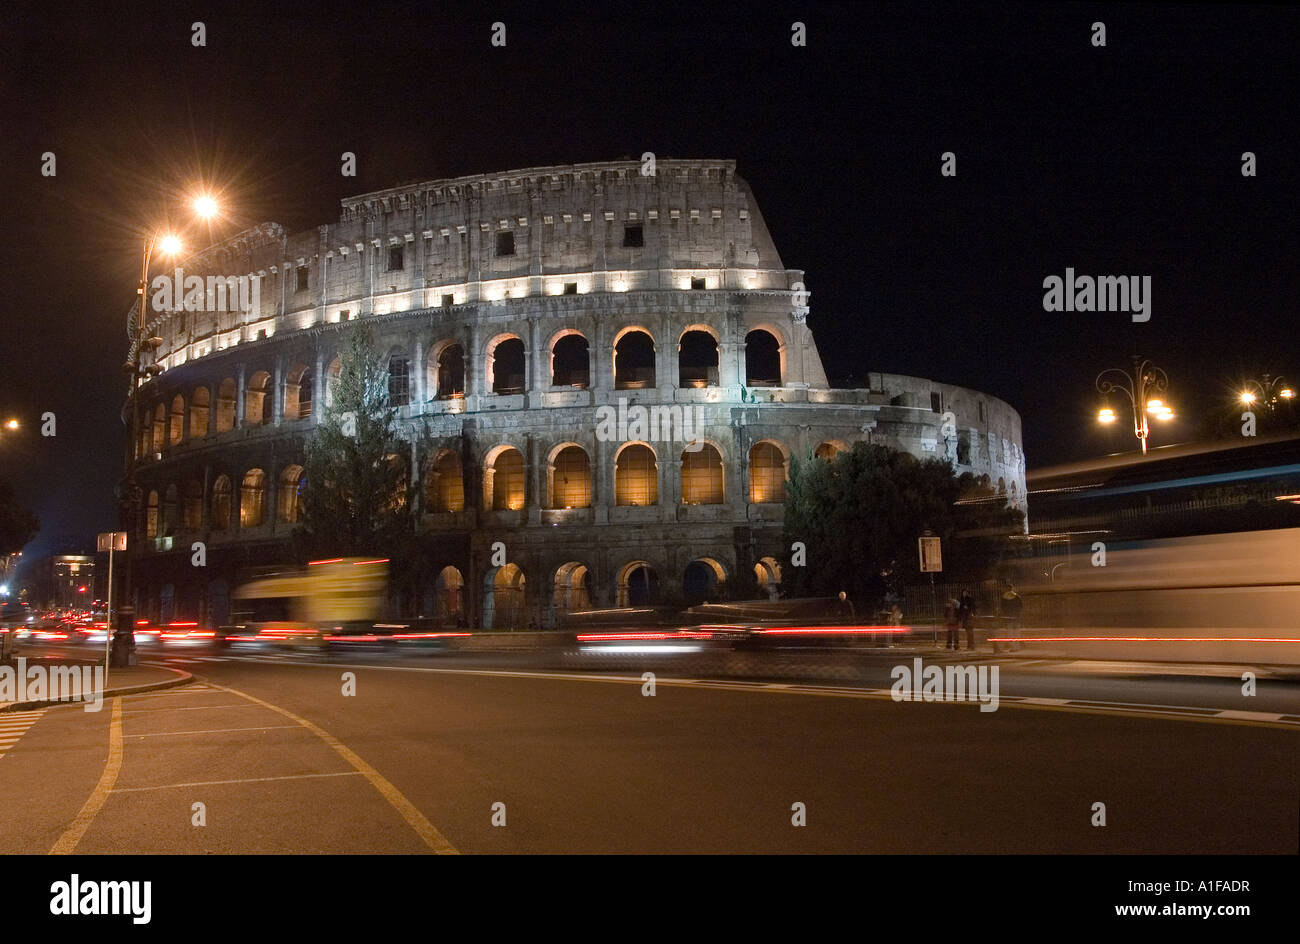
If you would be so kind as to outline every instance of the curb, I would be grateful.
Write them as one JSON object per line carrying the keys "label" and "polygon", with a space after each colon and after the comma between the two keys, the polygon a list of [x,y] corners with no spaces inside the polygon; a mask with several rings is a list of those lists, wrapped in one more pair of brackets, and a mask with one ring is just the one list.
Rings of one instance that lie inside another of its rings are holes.
{"label": "curb", "polygon": [[[183,686],[194,681],[194,675],[183,670],[166,667],[168,671],[177,672],[181,677],[160,682],[110,689],[102,693],[103,699],[154,691]],[[35,701],[18,702],[0,706],[0,713],[82,704],[84,701],[41,700]]]}

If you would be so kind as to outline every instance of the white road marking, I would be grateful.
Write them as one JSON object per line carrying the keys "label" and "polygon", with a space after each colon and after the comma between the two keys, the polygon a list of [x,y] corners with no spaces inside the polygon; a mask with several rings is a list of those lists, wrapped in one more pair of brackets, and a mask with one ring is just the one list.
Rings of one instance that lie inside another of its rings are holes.
{"label": "white road marking", "polygon": [[[1248,717],[1237,717],[1231,712],[1211,707],[1165,705],[1142,703],[1108,702],[1090,699],[1035,699],[1018,696],[1002,695],[1000,701],[1009,706],[1086,713],[1153,715],[1172,720],[1196,720],[1212,722],[1256,724],[1300,730],[1300,722],[1281,720],[1288,716],[1247,713]],[[640,676],[510,670],[467,669],[355,664],[299,661],[296,665],[348,669],[514,678],[612,682],[641,685]],[[892,689],[855,689],[842,686],[821,686],[810,684],[793,684],[780,688],[761,683],[661,677],[655,680],[659,686],[696,687],[737,692],[768,692],[780,694],[879,699],[892,697]]]}
{"label": "white road marking", "polygon": [[1279,713],[1261,712],[1238,710],[1226,710],[1218,712],[1216,717],[1229,718],[1251,721],[1255,720],[1262,721],[1278,721],[1285,716]]}
{"label": "white road marking", "polygon": [[274,725],[270,726],[263,726],[217,729],[211,729],[169,732],[161,732],[131,735],[129,737],[140,738],[167,736],[176,736],[221,733],[252,731],[259,731],[298,728],[298,725]]}
{"label": "white road marking", "polygon": [[44,713],[44,710],[0,713],[0,758],[21,739],[21,738]]}
{"label": "white road marking", "polygon": [[155,790],[235,784],[339,777],[360,776],[361,772],[353,770],[333,773],[320,773],[253,778],[167,784],[128,788],[115,788],[112,792],[116,793],[131,792],[141,792]]}

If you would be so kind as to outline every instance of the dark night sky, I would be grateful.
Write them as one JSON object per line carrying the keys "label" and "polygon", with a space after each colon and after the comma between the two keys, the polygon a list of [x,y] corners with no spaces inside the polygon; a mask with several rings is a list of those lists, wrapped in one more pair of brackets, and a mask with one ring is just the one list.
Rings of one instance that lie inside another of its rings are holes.
{"label": "dark night sky", "polygon": [[[1180,417],[1156,443],[1189,438],[1199,415],[1226,397],[1235,379],[1270,371],[1300,382],[1297,358],[1297,56],[1300,10],[1244,7],[1002,6],[745,5],[484,7],[451,14],[440,4],[302,4],[289,14],[251,3],[235,13],[209,1],[188,9],[3,6],[4,64],[0,65],[3,311],[0,327],[0,415],[21,417],[27,433],[0,439],[0,476],[11,478],[45,523],[28,556],[113,526],[123,435],[125,314],[134,294],[143,226],[179,212],[192,181],[208,180],[232,212],[213,239],[268,219],[296,231],[337,219],[339,198],[412,180],[635,155],[737,159],[788,267],[806,269],[816,338],[833,383],[880,369],[975,387],[1006,399],[1021,412],[1030,467],[1133,448],[1134,440],[1095,427],[1094,375],[1139,349],[1167,368]],[[1152,275],[1153,319],[1135,326],[1125,314],[1044,313],[1042,279],[1070,267],[1090,275]],[[489,46],[491,21],[507,22],[507,48]],[[340,152],[358,154],[358,177],[339,175]],[[940,177],[940,153],[957,153],[958,177]],[[41,412],[57,414],[57,437],[37,435]],[[1240,154],[1256,152],[1260,176],[1242,178]],[[807,23],[808,47],[791,47],[790,23]],[[189,24],[206,22],[208,47],[191,46]],[[39,175],[43,151],[57,154],[57,177]],[[1091,46],[1092,21],[1106,22],[1108,46]]]}

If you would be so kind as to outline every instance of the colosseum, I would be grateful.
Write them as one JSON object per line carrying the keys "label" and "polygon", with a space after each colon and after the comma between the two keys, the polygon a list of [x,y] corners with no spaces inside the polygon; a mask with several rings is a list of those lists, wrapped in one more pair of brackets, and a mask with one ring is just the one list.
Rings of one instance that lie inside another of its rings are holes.
{"label": "colosseum", "polygon": [[[367,324],[388,368],[390,401],[397,409],[411,500],[432,555],[416,588],[392,599],[393,615],[490,628],[548,626],[573,609],[716,598],[725,592],[770,593],[781,576],[784,485],[792,456],[829,456],[857,441],[880,443],[988,476],[1011,503],[1023,508],[1025,467],[1018,412],[996,397],[932,380],[866,371],[866,389],[831,388],[808,323],[810,296],[801,270],[785,268],[747,183],[729,160],[659,160],[651,175],[640,161],[625,161],[536,168],[411,184],[344,199],[339,221],[293,235],[268,222],[179,261],[180,277],[244,277],[254,288],[248,304],[150,305],[152,377],[139,388],[139,439],[133,446],[140,494],[133,587],[137,615],[159,621],[194,620],[217,626],[230,618],[230,590],[252,570],[288,560],[290,535],[300,516],[304,442],[319,421],[352,329]],[[191,566],[195,541],[206,546],[206,566]],[[507,563],[494,565],[493,544],[506,546]]]}

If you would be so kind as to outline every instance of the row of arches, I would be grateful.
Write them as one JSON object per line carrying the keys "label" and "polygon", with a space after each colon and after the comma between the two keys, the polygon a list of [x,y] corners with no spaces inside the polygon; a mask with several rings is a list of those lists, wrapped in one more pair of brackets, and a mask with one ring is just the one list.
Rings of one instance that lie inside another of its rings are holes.
{"label": "row of arches", "polygon": [[[545,462],[545,507],[556,509],[588,508],[593,504],[594,476],[591,459],[585,448],[573,442],[553,447]],[[651,443],[633,442],[622,445],[614,455],[614,505],[619,506],[653,506],[660,502],[660,457]],[[500,445],[487,452],[482,470],[482,507],[486,510],[520,510],[527,504],[527,477],[523,455],[517,447]],[[726,504],[726,474],[721,452],[716,445],[707,442],[694,449],[683,449],[678,456],[680,475],[680,502],[687,505]],[[429,459],[424,472],[425,510],[435,512],[460,512],[466,508],[466,493],[461,456],[452,449],[443,449]],[[788,451],[775,441],[763,440],[750,447],[748,458],[750,503],[784,503],[788,473]]]}
{"label": "row of arches", "polygon": [[[519,565],[512,562],[487,571],[483,583],[482,628],[497,629],[537,628],[563,619],[565,615],[601,605],[594,590],[592,570],[585,561],[571,560],[556,567],[545,597],[539,596],[537,609],[549,608],[549,613],[530,612],[527,575]],[[657,568],[645,559],[633,559],[616,569],[611,593],[604,597],[616,607],[644,606],[662,602],[666,589]],[[448,565],[439,572],[432,587],[426,589],[421,605],[422,614],[446,625],[468,625],[465,579],[460,569]],[[729,573],[723,561],[705,555],[689,562],[682,572],[676,597],[689,605],[720,600],[723,596]],[[781,567],[774,557],[765,557],[753,565],[754,576],[761,596],[774,596],[781,579]]]}
{"label": "row of arches", "polygon": [[[181,392],[155,404],[141,425],[138,454],[158,453],[191,438],[228,432],[239,426],[252,427],[271,424],[275,418],[275,383],[270,371],[258,369],[249,376],[241,394],[236,378],[228,376],[213,386],[197,386],[187,399]],[[615,339],[612,369],[613,389],[626,390],[650,388],[656,384],[656,344],[649,330],[632,326],[621,331]],[[497,396],[522,393],[528,384],[527,351],[521,337],[506,333],[493,338],[487,346],[484,368],[485,387]],[[718,338],[713,329],[698,326],[686,329],[679,338],[678,385],[685,388],[716,386],[719,382]],[[590,386],[592,366],[589,341],[582,332],[571,328],[558,332],[549,343],[551,386],[585,390]],[[467,391],[464,346],[451,339],[434,345],[428,350],[426,384],[431,399],[462,399]],[[745,341],[745,384],[749,386],[780,386],[783,376],[783,345],[770,330],[750,330]],[[285,373],[280,416],[286,421],[307,420],[313,415],[317,393],[315,371],[304,363],[293,363]],[[412,365],[408,354],[394,349],[386,358],[390,404],[400,407],[413,403]],[[328,405],[334,384],[341,371],[341,360],[336,355],[327,366],[322,393]]]}
{"label": "row of arches", "polygon": [[[267,521],[267,473],[259,468],[251,468],[240,477],[237,484],[230,475],[221,474],[212,480],[205,500],[203,481],[191,477],[181,484],[171,483],[161,490],[151,489],[147,495],[144,512],[143,531],[146,538],[170,537],[182,528],[191,531],[206,529],[221,531],[232,529],[237,521],[239,528],[253,528]],[[301,521],[303,488],[306,482],[301,465],[284,466],[279,475],[276,496],[276,520],[287,525]],[[205,504],[208,511],[206,524],[204,518]]]}
{"label": "row of arches", "polygon": [[[148,539],[171,536],[181,529],[192,531],[259,527],[268,521],[268,474],[262,468],[250,468],[237,478],[219,473],[205,489],[204,481],[196,476],[149,491],[145,502],[143,532]],[[592,463],[586,450],[575,442],[555,446],[547,457],[545,506],[554,509],[591,508],[594,496]],[[625,443],[614,456],[614,505],[627,507],[654,506],[660,503],[660,457],[652,445],[642,442]],[[487,452],[482,467],[482,509],[492,511],[521,510],[528,500],[524,455],[515,446],[499,445]],[[680,502],[685,505],[710,505],[726,503],[726,476],[721,452],[713,443],[704,443],[700,448],[680,452]],[[422,469],[424,511],[434,513],[457,513],[467,509],[467,492],[462,458],[456,450],[444,448],[431,455]],[[789,452],[772,439],[755,442],[748,454],[749,486],[748,501],[757,504],[785,502]],[[280,469],[274,488],[275,520],[284,525],[301,521],[305,478],[302,465],[290,464]],[[818,447],[817,456],[830,459],[840,450],[836,443],[828,442]],[[402,463],[401,456],[390,455],[390,461]]]}

